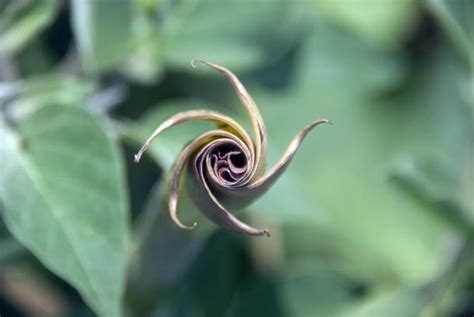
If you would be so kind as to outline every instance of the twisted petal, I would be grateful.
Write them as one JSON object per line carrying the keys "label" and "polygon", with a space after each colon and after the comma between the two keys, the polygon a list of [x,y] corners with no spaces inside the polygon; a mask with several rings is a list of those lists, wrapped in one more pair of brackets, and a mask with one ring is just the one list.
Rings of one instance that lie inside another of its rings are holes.
{"label": "twisted petal", "polygon": [[302,143],[304,139],[311,130],[320,124],[327,123],[331,124],[332,122],[326,119],[318,119],[308,125],[296,134],[296,135],[290,143],[283,155],[271,169],[263,176],[254,182],[244,187],[229,188],[229,187],[219,183],[215,183],[216,185],[214,189],[215,192],[220,193],[221,196],[226,197],[229,205],[234,206],[233,202],[238,201],[238,204],[241,208],[249,205],[268,190],[283,173],[286,169]]}
{"label": "twisted petal", "polygon": [[189,226],[182,223],[177,216],[180,183],[185,171],[189,174],[188,188],[192,199],[200,210],[218,226],[238,232],[253,235],[269,235],[269,230],[253,228],[238,219],[226,208],[230,206],[240,208],[248,205],[265,192],[282,174],[289,164],[306,135],[316,126],[323,123],[331,123],[326,119],[319,119],[306,126],[296,135],[279,161],[265,175],[266,136],[263,121],[255,103],[237,77],[224,67],[205,61],[192,61],[192,67],[197,62],[203,63],[224,74],[229,80],[247,111],[253,128],[254,140],[250,138],[244,129],[232,119],[216,112],[201,110],[190,111],[179,113],[162,123],[149,137],[135,156],[137,163],[152,141],[164,131],[179,124],[193,120],[208,120],[216,123],[217,129],[206,132],[200,135],[183,148],[170,172],[169,191],[169,209],[172,220],[181,228],[188,230],[193,229],[196,225]]}
{"label": "twisted petal", "polygon": [[[235,138],[235,136],[225,131],[214,130],[205,133],[199,136],[184,148],[175,163],[171,171],[171,175],[169,193],[169,209],[172,220],[180,227],[187,230],[193,229],[196,225],[196,222],[192,226],[188,226],[181,223],[177,217],[177,206],[179,194],[179,187],[182,174],[186,163],[196,151],[204,147],[209,148],[217,142],[222,142],[218,138],[227,138],[226,142],[232,142],[231,139],[239,146],[244,146],[239,139]],[[210,190],[205,179],[204,173],[204,169],[201,163],[194,165],[196,172],[199,176],[200,184],[205,190],[204,196],[201,196],[202,193],[195,195],[199,201],[201,197],[207,197],[204,200],[205,208],[203,210],[215,223],[223,227],[252,235],[270,234],[267,229],[257,229],[249,226],[239,220],[223,207],[214,196]],[[205,153],[205,149],[200,151],[200,153]],[[202,154],[201,157],[206,155]]]}
{"label": "twisted petal", "polygon": [[191,65],[196,68],[196,62],[200,62],[209,66],[224,74],[227,77],[248,113],[254,131],[255,139],[255,163],[252,175],[257,176],[263,171],[265,162],[266,144],[266,132],[262,117],[254,101],[238,78],[231,72],[227,69],[219,65],[211,63],[207,61],[199,60],[192,60]]}
{"label": "twisted petal", "polygon": [[238,135],[248,146],[252,148],[252,141],[244,129],[230,117],[212,111],[204,110],[193,110],[176,114],[159,125],[142,146],[134,157],[134,160],[137,164],[140,160],[142,155],[148,148],[152,141],[165,131],[170,128],[189,121],[202,120],[212,121],[216,123],[217,126],[230,131]]}
{"label": "twisted petal", "polygon": [[[270,236],[269,229],[257,229],[249,226],[239,220],[228,211],[218,200],[214,195],[209,186],[207,180],[205,173],[204,162],[208,151],[201,151],[196,160],[196,164],[193,165],[194,173],[200,177],[196,178],[201,186],[197,186],[200,190],[194,192],[194,200],[204,213],[215,223],[221,227],[242,233],[259,236],[264,235]],[[219,140],[209,143],[210,147],[220,141]]]}

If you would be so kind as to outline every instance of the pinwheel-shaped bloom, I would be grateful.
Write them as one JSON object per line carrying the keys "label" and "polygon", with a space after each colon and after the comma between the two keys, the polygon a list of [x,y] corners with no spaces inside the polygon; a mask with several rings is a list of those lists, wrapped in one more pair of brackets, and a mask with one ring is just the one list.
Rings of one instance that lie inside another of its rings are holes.
{"label": "pinwheel-shaped bloom", "polygon": [[135,162],[139,161],[142,155],[156,137],[169,128],[191,120],[205,120],[212,121],[217,125],[216,129],[203,133],[185,146],[171,169],[169,185],[169,210],[172,220],[180,227],[188,230],[192,229],[197,225],[189,226],[182,223],[177,216],[177,208],[180,182],[182,174],[186,169],[191,174],[188,181],[192,200],[202,212],[218,226],[239,232],[254,235],[269,235],[269,230],[254,228],[244,223],[234,216],[228,209],[242,208],[248,205],[261,195],[276,181],[286,168],[306,135],[316,126],[323,123],[329,123],[328,119],[319,119],[304,127],[294,138],[275,166],[265,173],[266,137],[264,123],[255,103],[245,88],[236,76],[224,67],[205,61],[193,61],[191,66],[196,67],[196,62],[205,64],[222,73],[227,77],[249,115],[254,135],[253,140],[241,126],[231,118],[216,112],[204,110],[196,110],[178,113],[161,124],[150,136],[135,156]]}

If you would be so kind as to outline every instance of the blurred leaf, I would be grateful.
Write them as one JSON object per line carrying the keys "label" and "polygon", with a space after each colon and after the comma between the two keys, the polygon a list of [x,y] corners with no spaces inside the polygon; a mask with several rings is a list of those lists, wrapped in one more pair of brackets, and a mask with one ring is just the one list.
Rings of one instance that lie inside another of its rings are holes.
{"label": "blurred leaf", "polygon": [[51,48],[42,36],[37,36],[29,41],[27,45],[16,54],[15,54],[12,65],[16,68],[17,75],[9,80],[13,80],[20,77],[25,78],[50,72],[56,67],[56,63],[58,62],[57,57],[51,54]]}
{"label": "blurred leaf", "polygon": [[11,53],[22,48],[27,42],[46,27],[52,20],[58,10],[60,2],[57,0],[44,0],[40,1],[30,0],[14,0],[12,1],[7,1],[6,7],[1,10],[0,17],[0,53]]}
{"label": "blurred leaf", "polygon": [[4,266],[10,262],[17,262],[19,257],[25,254],[26,250],[23,246],[19,244],[16,240],[10,237],[6,238],[1,238],[0,241],[0,248],[2,251],[0,254],[0,262],[1,266]]}
{"label": "blurred leaf", "polygon": [[404,160],[401,160],[396,169],[396,173],[397,177],[401,178],[405,181],[409,182],[412,186],[411,190],[416,191],[427,200],[438,202],[442,202],[451,199],[454,194],[453,190],[456,184],[456,180],[453,174],[449,172],[449,167],[440,165],[439,162],[430,161],[429,159],[424,160],[420,159],[415,160],[411,159]]}
{"label": "blurred leaf", "polygon": [[85,101],[86,97],[93,93],[94,85],[92,82],[78,80],[77,78],[55,75],[41,75],[43,76],[31,77],[23,81],[19,81],[5,84],[3,88],[5,92],[4,99],[7,103],[5,112],[8,118],[12,120],[20,120],[41,108],[53,104],[57,104],[69,106],[77,106],[82,105]]}
{"label": "blurred leaf", "polygon": [[143,84],[150,84],[155,82],[161,78],[163,70],[158,57],[155,57],[155,51],[153,48],[153,37],[149,36],[142,43],[138,44],[136,50],[130,57],[126,65],[125,66],[124,71],[131,79]]}
{"label": "blurred leaf", "polygon": [[298,267],[294,267],[284,273],[280,285],[281,301],[289,315],[287,316],[327,316],[337,316],[351,303],[352,291],[354,286],[336,272],[314,262],[310,262]]}
{"label": "blurred leaf", "polygon": [[238,290],[226,316],[231,317],[245,316],[250,317],[269,316],[278,317],[287,316],[282,305],[280,295],[278,292],[278,287],[277,282],[271,279],[258,276],[251,276],[251,278],[243,281]]}
{"label": "blurred leaf", "polygon": [[158,31],[156,27],[156,22],[148,11],[148,4],[143,4],[141,7],[139,2],[134,13],[132,24],[133,38],[133,50],[125,66],[124,71],[130,78],[141,83],[146,84],[152,83],[158,80],[163,72],[160,58],[161,54],[160,49],[156,49],[157,45]]}
{"label": "blurred leaf", "polygon": [[[442,245],[448,236],[462,233],[438,213],[433,213],[430,207],[399,189],[391,180],[394,167],[403,157],[428,157],[453,170],[454,183],[458,183],[467,153],[471,122],[455,82],[446,79],[457,78],[460,69],[452,54],[442,46],[413,81],[409,81],[410,87],[403,95],[385,96],[407,78],[405,61],[382,50],[366,45],[346,31],[335,29],[316,20],[313,33],[305,44],[295,71],[293,85],[287,90],[270,94],[248,87],[261,110],[269,132],[269,166],[277,159],[300,128],[316,118],[326,117],[336,122],[333,126],[316,129],[305,141],[284,175],[267,193],[250,208],[259,214],[290,226],[287,236],[291,262],[319,256],[318,251],[327,250],[331,254],[325,256],[350,275],[368,282],[405,285],[420,284],[433,278],[440,270],[439,259]],[[193,138],[198,132],[194,125],[189,125],[173,135],[164,135],[152,145],[150,153],[168,166],[185,141]],[[141,131],[136,125],[135,138],[142,141],[166,116],[184,110],[170,106],[158,109],[142,124],[148,131]]]}
{"label": "blurred leaf", "polygon": [[344,316],[415,316],[443,316],[448,315],[447,310],[449,302],[452,298],[453,291],[459,291],[460,281],[465,282],[469,272],[472,271],[472,240],[464,240],[452,239],[447,247],[442,259],[439,261],[442,268],[441,273],[431,281],[420,285],[398,288],[390,290],[384,289],[375,290],[364,299],[352,306],[345,312]]}
{"label": "blurred leaf", "polygon": [[[191,268],[209,236],[197,238],[194,234],[184,234],[171,220],[168,214],[165,198],[167,194],[164,190],[167,186],[166,182],[159,181],[158,185],[154,186],[150,193],[144,209],[136,221],[134,228],[134,246],[130,256],[130,263],[128,273],[128,282],[126,295],[128,306],[133,307],[136,315],[146,316],[145,311],[150,311],[161,305],[163,299],[160,295],[168,289],[173,288],[182,281],[184,276]],[[189,209],[185,208],[187,215]],[[196,229],[200,230],[201,226]]]}
{"label": "blurred leaf", "polygon": [[[202,252],[193,264],[185,283],[194,300],[205,314],[205,316],[221,316],[226,312],[233,301],[235,293],[244,277],[244,272],[245,266],[243,262],[243,252],[244,250],[235,235],[225,231],[220,231],[211,236],[208,240]],[[209,276],[214,276],[210,280]]]}
{"label": "blurred leaf", "polygon": [[158,49],[161,53],[166,64],[175,68],[187,67],[192,59],[204,59],[224,65],[234,71],[248,69],[267,64],[285,52],[298,36],[302,26],[301,9],[305,6],[284,2],[258,1],[250,5],[237,0],[224,1],[204,0],[187,0],[170,4],[173,2],[160,2],[160,12],[165,18],[159,36]]}
{"label": "blurred leaf", "polygon": [[319,13],[327,16],[331,19],[355,33],[359,34],[370,42],[384,47],[397,46],[401,43],[404,38],[415,26],[417,15],[417,2],[410,0],[388,1],[372,1],[348,0],[342,1],[320,0],[318,1],[313,1],[313,5]]}
{"label": "blurred leaf", "polygon": [[[271,218],[280,203],[285,206],[284,200],[289,199],[277,189],[289,178],[297,184],[296,190],[305,197],[305,206],[312,206],[303,212],[297,202],[293,208],[287,207],[287,214],[324,212],[324,222],[309,216],[305,228],[297,227],[288,234],[294,259],[317,256],[319,250],[329,250],[331,259],[359,278],[380,283],[419,283],[431,279],[440,269],[438,260],[441,244],[449,234],[460,234],[455,227],[422,203],[402,192],[389,180],[394,164],[401,158],[411,156],[430,157],[454,169],[454,177],[458,182],[468,151],[471,122],[455,82],[449,79],[457,76],[461,69],[450,52],[440,48],[432,60],[427,61],[417,80],[404,95],[383,100],[373,98],[375,93],[381,94],[397,81],[399,70],[386,71],[398,63],[383,63],[387,56],[374,50],[368,54],[352,40],[331,31],[331,42],[325,40],[323,31],[316,33],[307,44],[299,65],[297,85],[287,94],[254,96],[265,118],[270,136],[269,147],[280,153],[290,139],[289,131],[294,131],[314,118],[325,117],[335,122],[333,126],[318,130],[307,138],[285,174],[266,195],[251,208]],[[384,80],[375,83],[379,74],[387,74]],[[271,152],[269,161],[277,159]]]}
{"label": "blurred leaf", "polygon": [[[436,206],[441,206],[449,210],[445,215],[452,219],[460,229],[466,228],[469,232],[474,225],[474,205],[471,198],[471,203],[467,200],[462,191],[467,189],[462,186],[469,186],[469,183],[465,184],[472,176],[469,171],[473,169],[466,166],[465,176],[460,176],[456,174],[452,167],[443,165],[439,162],[428,159],[416,158],[405,158],[398,163],[394,170],[393,179],[410,192],[429,204]],[[468,160],[467,164],[472,163]]]}
{"label": "blurred leaf", "polygon": [[466,161],[464,167],[465,171],[461,177],[460,183],[460,187],[458,192],[457,199],[463,210],[466,218],[472,224],[474,224],[474,197],[472,194],[474,187],[474,143],[471,146],[471,152]]}
{"label": "blurred leaf", "polygon": [[235,295],[240,289],[241,282],[247,277],[245,275],[247,267],[243,246],[240,240],[236,239],[236,235],[225,231],[221,231],[214,234],[208,239],[203,246],[202,250],[192,264],[184,279],[180,279],[171,290],[166,295],[162,295],[158,303],[155,308],[156,312],[152,316],[161,316],[165,315],[174,316],[207,316],[211,317],[225,316],[225,313],[235,301]]}
{"label": "blurred leaf", "polygon": [[[294,84],[302,95],[313,95],[319,98],[323,97],[336,99],[348,99],[356,97],[369,97],[389,91],[404,81],[407,76],[407,63],[399,56],[365,43],[348,31],[336,28],[316,19],[313,25],[314,30],[305,43],[304,55],[297,66],[297,75],[294,80]],[[306,107],[320,107],[319,103],[327,101],[315,99]],[[333,103],[337,100],[327,100]],[[304,106],[296,104],[296,107]],[[323,106],[332,106],[328,104]]]}
{"label": "blurred leaf", "polygon": [[427,8],[432,14],[451,42],[459,54],[464,60],[468,66],[466,70],[466,78],[460,81],[460,85],[468,104],[471,108],[471,115],[474,119],[474,89],[472,89],[474,81],[474,46],[473,42],[474,36],[474,19],[472,18],[474,10],[474,2],[467,0],[455,0],[451,1],[439,0],[425,0],[425,4]]}
{"label": "blurred leaf", "polygon": [[105,316],[120,315],[120,304],[124,283],[125,255],[127,239],[127,199],[125,189],[123,168],[118,149],[96,118],[83,109],[72,107],[50,106],[42,108],[18,123],[14,133],[2,120],[1,143],[2,171],[0,181],[0,196],[5,206],[3,216],[10,231],[18,240],[34,253],[45,266],[73,285],[97,314]]}
{"label": "blurred leaf", "polygon": [[469,310],[472,314],[474,302],[472,300],[474,296],[472,292],[474,284],[474,253],[473,236],[463,240],[453,241],[447,254],[447,259],[442,259],[447,263],[446,268],[442,275],[431,285],[432,289],[428,304],[426,305],[422,316],[426,317],[451,315],[458,316],[469,315]]}
{"label": "blurred leaf", "polygon": [[426,290],[422,288],[413,288],[415,289],[401,290],[384,293],[370,297],[367,301],[347,311],[343,316],[354,317],[380,316],[387,317],[397,317],[401,316],[408,317],[414,317],[419,316],[424,307],[427,303],[427,297]]}
{"label": "blurred leaf", "polygon": [[102,0],[98,1],[90,0],[72,0],[72,17],[73,29],[78,49],[81,62],[86,71],[93,74],[110,70],[117,66],[128,54],[130,50],[132,15],[133,8],[131,0]]}
{"label": "blurred leaf", "polygon": [[450,1],[442,0],[425,0],[426,6],[437,20],[441,27],[446,33],[458,51],[467,61],[471,68],[471,73],[474,66],[474,47],[473,43],[474,33],[474,22],[473,18],[474,4],[471,0],[454,0]]}
{"label": "blurred leaf", "polygon": [[55,75],[40,75],[42,76],[30,77],[26,80],[13,83],[15,89],[17,93],[11,103],[10,107],[22,111],[18,108],[34,108],[53,104],[72,105],[77,105],[83,102],[86,96],[91,95],[95,88],[93,82],[84,81],[71,77]]}

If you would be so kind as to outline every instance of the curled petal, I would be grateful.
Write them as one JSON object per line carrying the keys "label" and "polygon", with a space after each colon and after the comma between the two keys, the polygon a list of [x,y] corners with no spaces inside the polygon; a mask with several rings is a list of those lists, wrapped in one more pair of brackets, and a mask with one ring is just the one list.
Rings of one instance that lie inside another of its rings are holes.
{"label": "curled petal", "polygon": [[152,141],[165,131],[170,128],[189,121],[202,120],[212,121],[216,123],[218,127],[228,130],[234,133],[244,140],[248,147],[252,147],[252,141],[244,129],[230,117],[212,111],[204,110],[193,110],[191,111],[181,112],[168,119],[158,126],[145,142],[134,157],[134,160],[137,164],[140,160],[142,155],[148,148]]}
{"label": "curled petal", "polygon": [[[269,237],[270,233],[268,229],[256,229],[242,222],[228,211],[218,200],[210,189],[204,174],[203,161],[203,157],[199,157],[197,163],[193,167],[195,172],[199,177],[196,178],[200,184],[200,186],[196,187],[200,189],[194,199],[202,209],[201,209],[213,222],[222,227],[228,229],[241,233],[258,236],[265,235]],[[206,197],[204,194],[204,190],[207,195]]]}
{"label": "curled petal", "polygon": [[238,78],[230,71],[226,68],[216,64],[201,60],[192,60],[191,65],[196,68],[196,62],[202,63],[209,66],[222,73],[227,77],[248,113],[254,131],[255,139],[255,152],[256,154],[253,175],[257,176],[264,170],[266,147],[266,132],[263,120],[259,111],[254,101]]}
{"label": "curled petal", "polygon": [[196,110],[179,113],[162,123],[149,137],[134,157],[137,163],[152,141],[163,132],[172,127],[191,120],[207,120],[215,122],[218,128],[202,134],[185,146],[171,169],[169,185],[169,209],[171,218],[181,229],[192,230],[196,225],[190,226],[183,224],[177,217],[180,184],[185,170],[189,175],[187,185],[189,194],[196,205],[208,218],[221,227],[241,233],[258,236],[265,235],[269,236],[269,230],[252,227],[244,223],[234,216],[227,208],[232,207],[241,208],[248,205],[265,192],[282,174],[287,167],[306,136],[315,127],[323,123],[331,123],[326,119],[319,119],[306,126],[295,136],[282,156],[268,172],[264,175],[266,148],[266,137],[264,124],[260,114],[254,102],[243,85],[234,74],[224,67],[205,61],[192,61],[193,68],[196,62],[205,64],[222,73],[228,78],[238,96],[246,109],[253,127],[254,139],[252,140],[241,126],[231,118],[215,112],[203,110]]}
{"label": "curled petal", "polygon": [[247,206],[253,202],[267,191],[278,179],[286,169],[306,136],[312,129],[321,124],[327,123],[332,124],[332,122],[326,119],[319,119],[309,124],[296,134],[284,153],[274,166],[259,179],[252,183],[242,187],[229,188],[223,184],[215,183],[214,191],[223,197],[226,197],[226,201],[229,206],[235,206],[234,202],[238,202],[238,206],[242,208]]}
{"label": "curled petal", "polygon": [[172,168],[170,173],[169,192],[169,198],[168,202],[170,215],[175,224],[181,228],[186,230],[190,230],[194,228],[197,224],[196,222],[191,226],[184,225],[177,217],[177,208],[179,193],[179,187],[183,170],[191,155],[208,141],[216,138],[220,136],[225,138],[228,134],[223,131],[210,131],[201,135],[194,140],[184,148],[178,157]]}
{"label": "curled petal", "polygon": [[[184,148],[173,167],[171,173],[170,184],[169,188],[170,192],[169,197],[169,209],[172,220],[180,227],[187,230],[193,229],[196,225],[196,222],[192,226],[188,226],[181,223],[177,217],[177,206],[181,176],[186,163],[195,152],[203,153],[204,149],[200,148],[212,146],[214,142],[220,142],[215,138],[226,138],[227,140],[233,140],[238,143],[240,139],[235,139],[235,136],[225,131],[214,130],[205,133],[199,136]],[[196,169],[196,175],[199,175],[198,179],[202,185],[197,188],[205,187],[205,192],[201,191],[196,195],[201,203],[205,205],[203,209],[204,213],[210,217],[216,224],[235,231],[252,235],[269,235],[268,229],[257,229],[249,226],[236,218],[219,203],[210,190],[203,174],[204,170],[203,166],[199,163],[193,165]],[[193,185],[191,192],[197,191]]]}
{"label": "curled petal", "polygon": [[326,123],[332,124],[332,122],[327,119],[318,119],[305,127],[295,136],[288,147],[283,155],[273,168],[257,181],[249,186],[248,187],[249,189],[253,189],[257,188],[274,181],[279,177],[286,168],[296,153],[296,152],[306,136],[312,129],[321,124]]}

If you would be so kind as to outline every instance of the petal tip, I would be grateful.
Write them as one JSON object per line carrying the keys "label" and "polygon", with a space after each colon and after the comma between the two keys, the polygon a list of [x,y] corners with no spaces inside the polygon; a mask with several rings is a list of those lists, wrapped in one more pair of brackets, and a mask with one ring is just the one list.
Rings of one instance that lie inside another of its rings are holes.
{"label": "petal tip", "polygon": [[179,222],[180,223],[174,222],[178,225],[177,226],[184,230],[189,231],[193,230],[197,225],[197,222],[194,222],[191,226],[185,225]]}
{"label": "petal tip", "polygon": [[195,222],[190,226],[186,226],[186,225],[182,228],[189,231],[192,230],[197,226],[197,222]]}
{"label": "petal tip", "polygon": [[141,155],[137,153],[137,154],[134,155],[134,161],[135,163],[139,163],[141,156]]}
{"label": "petal tip", "polygon": [[134,162],[137,163],[139,162],[143,154],[148,148],[149,144],[147,143],[145,143],[134,156]]}
{"label": "petal tip", "polygon": [[197,68],[197,63],[200,63],[207,64],[207,62],[203,60],[199,59],[192,59],[191,62],[191,67],[193,68]]}

